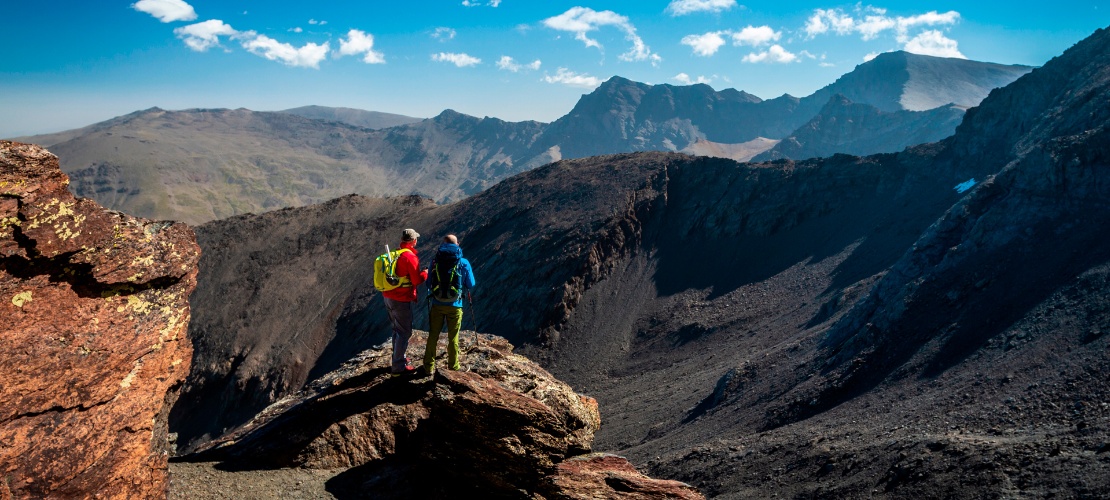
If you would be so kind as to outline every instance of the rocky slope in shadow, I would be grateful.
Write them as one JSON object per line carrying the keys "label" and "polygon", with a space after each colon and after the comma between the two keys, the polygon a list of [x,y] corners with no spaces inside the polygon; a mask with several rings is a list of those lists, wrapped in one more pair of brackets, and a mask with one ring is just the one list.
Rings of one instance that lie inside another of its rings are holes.
{"label": "rocky slope in shadow", "polygon": [[167,495],[167,414],[190,367],[191,345],[185,340],[190,311],[187,299],[195,287],[199,252],[191,229],[183,224],[138,219],[105,209],[90,200],[74,198],[66,188],[69,179],[60,171],[57,157],[34,145],[0,141],[0,319],[0,430],[0,498],[75,498],[96,495],[114,498],[149,498]]}
{"label": "rocky slope in shadow", "polygon": [[[390,350],[366,350],[296,393],[272,405],[244,425],[181,460],[219,462],[218,468],[233,471],[281,468],[318,469],[333,475],[324,486],[335,497],[410,498],[414,495],[507,498],[704,498],[687,484],[644,477],[621,457],[590,453],[593,436],[601,423],[596,401],[578,394],[524,357],[513,354],[513,347],[502,338],[484,335],[479,344],[465,342],[464,371],[441,370],[426,378],[397,378],[389,376]],[[186,497],[206,488],[203,484],[179,482],[175,495]],[[421,355],[426,335],[416,332],[409,356]],[[428,470],[436,470],[437,481],[426,481]]]}
{"label": "rocky slope in shadow", "polygon": [[[987,98],[948,140],[894,154],[752,164],[660,153],[617,155],[560,162],[513,177],[461,203],[414,208],[370,246],[391,243],[400,227],[416,227],[429,238],[419,249],[427,257],[438,234],[457,232],[478,276],[476,329],[504,336],[559,377],[598,400],[605,421],[595,448],[620,451],[658,476],[687,480],[710,496],[749,497],[775,492],[795,496],[929,495],[963,497],[1072,494],[1093,497],[1107,495],[1108,411],[1105,390],[1108,262],[1105,237],[1105,121],[1110,109],[1104,85],[1110,36],[1103,29],[1053,61]],[[368,288],[370,251],[352,271],[340,314],[317,322],[328,344],[276,357],[270,373],[284,372],[299,362],[323,373],[386,335],[380,305]],[[371,202],[355,197],[340,218],[297,221],[303,209],[202,227],[214,240],[232,242],[249,234],[236,230],[258,223],[250,237],[263,241],[275,223],[325,235],[329,246],[365,245],[368,233],[344,230],[378,217]],[[273,251],[273,261],[323,253],[319,244],[298,247],[292,257]],[[262,297],[289,282],[276,275],[257,284]],[[227,340],[253,334],[233,329],[210,332]],[[952,187],[974,178],[979,185],[964,195]],[[202,288],[195,296],[211,304],[217,295]],[[241,259],[220,264],[232,276]],[[301,264],[281,274],[299,276]],[[269,302],[260,311],[285,308]]]}

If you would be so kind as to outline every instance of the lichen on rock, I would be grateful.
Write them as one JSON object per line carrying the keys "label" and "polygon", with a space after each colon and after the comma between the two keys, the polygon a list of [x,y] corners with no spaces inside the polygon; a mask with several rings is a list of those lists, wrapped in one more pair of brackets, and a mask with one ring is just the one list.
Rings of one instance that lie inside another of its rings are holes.
{"label": "lichen on rock", "polygon": [[105,209],[88,199],[77,199],[67,190],[68,178],[60,171],[57,157],[37,146],[0,140],[0,318],[0,381],[0,471],[5,493],[16,498],[67,497],[153,498],[167,494],[167,413],[188,370],[193,349],[186,338],[189,315],[188,297],[195,287],[199,250],[192,230],[184,224],[148,221]]}

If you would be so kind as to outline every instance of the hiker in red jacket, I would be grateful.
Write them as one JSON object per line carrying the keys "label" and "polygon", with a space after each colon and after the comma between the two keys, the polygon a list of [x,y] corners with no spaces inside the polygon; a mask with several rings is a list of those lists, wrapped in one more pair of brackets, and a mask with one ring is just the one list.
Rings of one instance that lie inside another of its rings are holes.
{"label": "hiker in red jacket", "polygon": [[403,229],[400,248],[409,250],[398,255],[395,271],[396,276],[409,279],[402,286],[382,293],[383,298],[392,326],[392,374],[397,375],[413,372],[415,368],[410,364],[406,354],[409,341],[412,334],[413,307],[417,300],[417,287],[427,279],[427,270],[421,271],[415,246],[420,235],[413,229]]}

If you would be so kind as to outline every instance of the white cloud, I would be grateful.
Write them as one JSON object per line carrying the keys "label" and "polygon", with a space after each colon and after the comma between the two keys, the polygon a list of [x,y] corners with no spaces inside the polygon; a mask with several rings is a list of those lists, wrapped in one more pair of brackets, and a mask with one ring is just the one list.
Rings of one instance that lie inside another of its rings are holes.
{"label": "white cloud", "polygon": [[181,0],[140,0],[130,6],[135,10],[149,14],[165,23],[176,21],[189,21],[194,20],[198,17],[193,7]]}
{"label": "white cloud", "polygon": [[234,36],[240,33],[220,20],[208,20],[206,21],[185,26],[174,29],[174,33],[178,38],[183,40],[187,47],[195,51],[204,52],[211,48],[219,45],[219,36]]}
{"label": "white cloud", "polygon": [[929,30],[919,34],[905,44],[904,50],[911,53],[941,57],[958,58],[967,59],[958,49],[958,43],[954,40],[947,38],[940,31],[934,30]]}
{"label": "white cloud", "polygon": [[735,0],[672,0],[665,10],[673,16],[677,16],[684,15],[696,12],[711,12],[718,13],[736,6],[737,4]]}
{"label": "white cloud", "polygon": [[896,20],[898,42],[905,43],[908,39],[908,30],[915,27],[920,26],[952,25],[959,21],[960,17],[959,13],[955,11],[950,11],[940,14],[935,11],[931,11],[917,16],[903,17],[898,17]]}
{"label": "white cloud", "polygon": [[538,70],[541,65],[541,61],[538,59],[528,64],[519,64],[511,56],[502,56],[496,64],[499,69],[510,71],[515,73],[524,70]]}
{"label": "white cloud", "polygon": [[586,7],[574,7],[562,14],[543,20],[544,25],[552,29],[574,33],[577,40],[581,41],[588,47],[603,48],[597,40],[588,37],[587,33],[605,26],[613,26],[624,32],[625,38],[633,44],[632,48],[627,52],[620,55],[619,59],[626,61],[637,61],[650,60],[655,65],[662,59],[657,55],[653,54],[650,49],[636,33],[636,28],[629,22],[628,18],[611,11],[603,11],[599,12]]}
{"label": "white cloud", "polygon": [[439,62],[449,62],[454,64],[458,67],[462,67],[473,66],[481,63],[481,59],[473,57],[464,53],[446,53],[440,52],[431,56],[431,60]]}
{"label": "white cloud", "polygon": [[293,27],[295,28],[290,28],[288,31],[296,33],[302,33],[303,31],[304,30],[300,27]]}
{"label": "white cloud", "polygon": [[779,45],[776,44],[769,47],[768,50],[758,53],[750,53],[742,59],[743,62],[752,63],[789,63],[799,61],[796,55],[787,51]]}
{"label": "white cloud", "polygon": [[489,3],[490,6],[496,8],[500,5],[501,1],[502,0],[491,0]]}
{"label": "white cloud", "polygon": [[321,45],[309,43],[297,49],[289,44],[279,42],[264,35],[258,35],[242,42],[242,47],[252,53],[289,66],[318,68],[319,62],[325,59],[330,49],[328,42]]}
{"label": "white cloud", "polygon": [[709,84],[712,80],[700,75],[696,79],[691,79],[689,75],[685,73],[680,73],[671,78],[674,80],[685,85],[691,85],[696,83]]}
{"label": "white cloud", "polygon": [[499,6],[502,0],[492,0],[487,4],[482,4],[484,3],[468,0],[462,0],[461,5],[468,7],[475,7],[485,5],[495,8]]}
{"label": "white cloud", "polygon": [[855,30],[860,33],[863,40],[870,40],[875,38],[882,32],[896,26],[896,21],[887,17],[886,16],[867,16],[860,22],[855,25]]}
{"label": "white cloud", "polygon": [[959,21],[961,15],[955,11],[940,13],[934,10],[920,15],[889,17],[886,9],[858,4],[854,10],[856,15],[861,17],[858,20],[841,9],[815,9],[804,27],[807,39],[833,31],[838,35],[859,34],[863,40],[870,40],[889,30],[893,30],[899,43],[906,43],[909,39],[908,31],[912,29],[925,26],[952,25]]}
{"label": "white cloud", "polygon": [[307,22],[312,25],[326,25],[328,21],[318,21],[314,19],[311,19]]}
{"label": "white cloud", "polygon": [[864,62],[868,62],[874,59],[879,55],[882,54],[879,52],[871,52],[867,54],[863,57]]}
{"label": "white cloud", "polygon": [[436,39],[442,42],[455,38],[457,33],[454,29],[447,27],[437,27],[432,34],[432,38]]}
{"label": "white cloud", "polygon": [[554,76],[545,75],[543,81],[550,83],[557,83],[569,86],[592,89],[597,87],[602,83],[600,79],[586,74],[578,74],[570,71],[566,68],[560,67]]}
{"label": "white cloud", "polygon": [[363,54],[362,61],[368,64],[380,64],[385,63],[384,54],[373,49],[374,41],[373,35],[361,31],[356,29],[350,29],[346,39],[340,39],[340,48],[334,57],[338,58],[343,56],[352,55]]}
{"label": "white cloud", "polygon": [[753,27],[749,25],[737,33],[732,33],[733,45],[746,45],[756,47],[777,41],[781,38],[781,32],[777,32],[768,26]]}
{"label": "white cloud", "polygon": [[711,32],[700,35],[687,35],[681,39],[681,43],[692,47],[694,54],[707,57],[715,54],[726,42],[722,35],[729,34],[726,30],[725,31]]}

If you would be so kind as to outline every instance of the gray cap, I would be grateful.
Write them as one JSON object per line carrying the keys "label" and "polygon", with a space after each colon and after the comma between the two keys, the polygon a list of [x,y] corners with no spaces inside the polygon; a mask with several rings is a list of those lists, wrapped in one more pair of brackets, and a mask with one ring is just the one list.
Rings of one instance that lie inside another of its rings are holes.
{"label": "gray cap", "polygon": [[414,229],[408,228],[403,230],[402,235],[402,241],[412,241],[417,239],[421,236]]}

